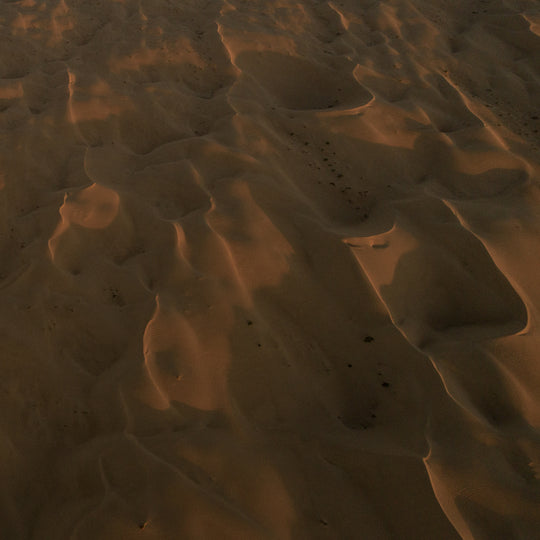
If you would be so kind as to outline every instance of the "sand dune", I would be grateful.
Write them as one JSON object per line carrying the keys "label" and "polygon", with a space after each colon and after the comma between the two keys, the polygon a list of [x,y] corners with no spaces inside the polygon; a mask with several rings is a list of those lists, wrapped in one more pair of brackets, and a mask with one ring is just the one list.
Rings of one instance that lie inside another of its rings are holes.
{"label": "sand dune", "polygon": [[0,513],[3,539],[180,539],[540,539],[540,372],[538,368],[540,287],[537,277],[540,219],[540,10],[533,0],[424,1],[154,0],[16,0],[0,4],[3,45],[0,49],[0,292],[2,303],[0,402]]}

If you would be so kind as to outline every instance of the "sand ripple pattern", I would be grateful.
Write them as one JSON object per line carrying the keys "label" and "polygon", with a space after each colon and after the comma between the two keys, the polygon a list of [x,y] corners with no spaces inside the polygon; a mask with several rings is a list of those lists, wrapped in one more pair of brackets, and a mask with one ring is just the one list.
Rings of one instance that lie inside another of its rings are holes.
{"label": "sand ripple pattern", "polygon": [[0,296],[3,322],[0,343],[0,513],[3,538],[27,540],[188,539],[540,539],[540,373],[538,369],[540,288],[537,277],[540,222],[540,17],[536,1],[314,0],[100,0],[15,0],[0,4]]}

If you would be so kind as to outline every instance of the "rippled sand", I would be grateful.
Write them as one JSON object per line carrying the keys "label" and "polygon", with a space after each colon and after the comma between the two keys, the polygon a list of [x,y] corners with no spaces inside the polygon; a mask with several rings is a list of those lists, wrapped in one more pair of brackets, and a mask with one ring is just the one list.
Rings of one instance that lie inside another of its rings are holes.
{"label": "rippled sand", "polygon": [[437,539],[540,539],[540,280],[540,9],[534,0],[296,0],[19,0],[0,3],[0,310],[0,537],[8,540]]}

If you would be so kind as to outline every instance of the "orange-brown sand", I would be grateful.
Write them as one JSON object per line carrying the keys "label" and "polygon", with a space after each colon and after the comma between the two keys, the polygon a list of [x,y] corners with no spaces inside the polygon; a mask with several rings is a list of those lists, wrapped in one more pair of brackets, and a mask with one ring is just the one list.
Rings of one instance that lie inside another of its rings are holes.
{"label": "orange-brown sand", "polygon": [[356,540],[539,539],[540,535],[540,12],[538,0],[5,0],[0,3],[0,538],[8,540],[187,540],[318,539]]}

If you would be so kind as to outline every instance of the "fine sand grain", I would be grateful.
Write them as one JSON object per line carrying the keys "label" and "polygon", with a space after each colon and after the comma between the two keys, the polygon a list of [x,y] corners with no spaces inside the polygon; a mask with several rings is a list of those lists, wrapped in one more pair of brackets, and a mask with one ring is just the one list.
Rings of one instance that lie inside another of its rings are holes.
{"label": "fine sand grain", "polygon": [[0,6],[0,538],[8,540],[304,540],[364,540],[540,540],[540,7],[537,0],[4,0]]}

